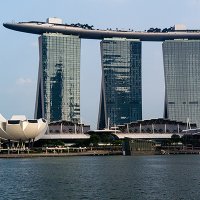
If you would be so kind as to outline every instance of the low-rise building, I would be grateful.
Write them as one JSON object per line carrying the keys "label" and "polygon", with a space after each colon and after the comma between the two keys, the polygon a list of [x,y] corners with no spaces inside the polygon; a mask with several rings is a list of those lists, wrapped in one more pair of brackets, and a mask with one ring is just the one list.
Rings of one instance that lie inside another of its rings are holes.
{"label": "low-rise building", "polygon": [[46,134],[83,134],[87,133],[90,129],[90,125],[86,125],[81,123],[76,123],[69,121],[57,121],[49,123],[49,129],[48,129]]}

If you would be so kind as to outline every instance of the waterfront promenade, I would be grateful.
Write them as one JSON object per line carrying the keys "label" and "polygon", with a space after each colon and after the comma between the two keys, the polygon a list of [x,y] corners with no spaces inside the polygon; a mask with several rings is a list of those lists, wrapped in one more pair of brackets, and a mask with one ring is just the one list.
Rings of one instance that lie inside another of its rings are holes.
{"label": "waterfront promenade", "polygon": [[[26,158],[47,157],[59,157],[78,156],[106,156],[123,155],[123,153],[122,149],[97,149],[77,148],[66,148],[43,148],[42,151],[36,152],[36,151],[21,149],[0,149],[0,158]],[[182,154],[192,155],[197,154],[195,155],[200,155],[200,149],[176,149],[170,148],[172,149],[166,149],[159,152],[155,153],[155,155],[184,155]],[[138,155],[142,156],[149,155],[147,154],[136,154],[133,156],[138,156]]]}
{"label": "waterfront promenade", "polygon": [[102,149],[94,148],[96,149],[88,148],[74,148],[70,147],[66,148],[50,147],[52,148],[43,148],[38,151],[34,151],[29,149],[22,149],[18,148],[8,149],[0,149],[0,158],[25,158],[44,157],[56,157],[75,156],[95,156],[114,155],[122,155],[122,150],[120,149]]}

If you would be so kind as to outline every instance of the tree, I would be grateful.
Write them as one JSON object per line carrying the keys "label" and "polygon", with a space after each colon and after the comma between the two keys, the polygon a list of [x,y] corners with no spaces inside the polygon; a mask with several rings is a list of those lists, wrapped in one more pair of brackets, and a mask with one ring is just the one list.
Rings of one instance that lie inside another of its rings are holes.
{"label": "tree", "polygon": [[89,140],[92,145],[93,143],[93,146],[98,146],[99,141],[100,143],[100,139],[99,135],[95,134],[93,134],[91,135]]}
{"label": "tree", "polygon": [[174,133],[171,137],[172,144],[173,143],[177,143],[181,141],[180,138],[180,136],[175,134]]}

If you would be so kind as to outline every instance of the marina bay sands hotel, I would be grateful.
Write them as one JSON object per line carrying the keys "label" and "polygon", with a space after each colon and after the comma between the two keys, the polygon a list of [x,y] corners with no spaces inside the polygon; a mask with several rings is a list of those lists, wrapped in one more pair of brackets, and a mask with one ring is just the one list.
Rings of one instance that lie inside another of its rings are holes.
{"label": "marina bay sands hotel", "polygon": [[[35,34],[39,34],[39,67],[35,113],[35,118],[46,118],[49,122],[63,120],[78,122],[80,121],[80,57],[81,39],[100,39],[102,74],[101,93],[99,110],[98,127],[100,129],[106,128],[109,120],[111,125],[118,125],[136,121],[142,119],[142,80],[141,63],[142,41],[162,41],[164,67],[165,85],[165,97],[164,118],[185,122],[189,118],[190,122],[200,124],[200,31],[196,30],[187,30],[182,25],[177,25],[172,28],[160,30],[161,29],[151,29],[145,32],[113,30],[110,29],[104,30],[95,29],[87,24],[63,24],[61,19],[57,18],[48,18],[46,22],[30,21],[32,22],[6,23],[2,25],[7,28],[18,31]],[[155,76],[156,72],[148,75]]]}

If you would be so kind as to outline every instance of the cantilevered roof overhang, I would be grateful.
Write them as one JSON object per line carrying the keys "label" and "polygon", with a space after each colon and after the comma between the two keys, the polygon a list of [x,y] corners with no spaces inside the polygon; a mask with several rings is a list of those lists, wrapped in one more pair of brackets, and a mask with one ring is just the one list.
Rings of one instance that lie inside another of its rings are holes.
{"label": "cantilevered roof overhang", "polygon": [[84,28],[61,24],[53,24],[41,22],[21,22],[17,23],[4,23],[3,26],[9,29],[11,29],[17,31],[35,34],[52,33],[59,33],[67,35],[76,35],[84,39],[96,39],[113,38],[117,37],[131,39],[137,39],[141,41],[161,41],[179,39],[183,39],[196,40],[200,39],[200,31],[183,31],[161,32],[148,32],[130,31],[112,30],[86,29]]}

